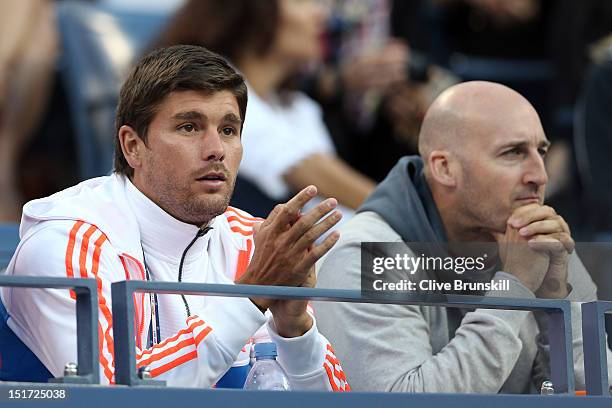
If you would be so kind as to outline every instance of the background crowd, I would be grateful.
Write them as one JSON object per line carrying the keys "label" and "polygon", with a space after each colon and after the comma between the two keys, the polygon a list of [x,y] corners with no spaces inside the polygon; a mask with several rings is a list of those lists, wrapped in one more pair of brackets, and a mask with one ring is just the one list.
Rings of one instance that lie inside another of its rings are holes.
{"label": "background crowd", "polygon": [[349,216],[402,156],[416,153],[420,123],[430,102],[446,87],[465,80],[482,79],[504,83],[526,96],[537,107],[552,147],[546,163],[550,179],[546,198],[568,221],[578,241],[611,240],[612,168],[609,158],[612,151],[612,3],[605,0],[320,0],[124,0],[7,0],[0,3],[0,222],[18,222],[23,202],[50,194],[86,178],[109,173],[112,167],[113,121],[118,88],[137,56],[158,46],[197,43],[225,55],[245,76],[249,85],[249,109],[243,135],[245,152],[233,204],[258,215],[265,215],[274,206],[305,186],[316,183],[322,196],[336,196]]}

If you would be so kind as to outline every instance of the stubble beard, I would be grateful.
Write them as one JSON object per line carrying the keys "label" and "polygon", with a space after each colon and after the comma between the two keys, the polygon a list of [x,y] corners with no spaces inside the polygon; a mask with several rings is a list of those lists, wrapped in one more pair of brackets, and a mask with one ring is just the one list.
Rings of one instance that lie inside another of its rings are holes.
{"label": "stubble beard", "polygon": [[235,177],[233,180],[227,179],[229,187],[222,193],[202,195],[197,195],[190,190],[189,186],[175,179],[169,178],[158,180],[150,174],[147,177],[147,182],[154,190],[158,200],[157,204],[166,212],[175,218],[183,222],[194,225],[199,226],[207,225],[214,217],[224,213],[228,206],[232,195],[235,183]]}
{"label": "stubble beard", "polygon": [[473,181],[470,178],[467,182],[461,198],[461,211],[466,222],[470,223],[477,230],[486,231],[487,233],[496,232],[505,233],[507,219],[513,211],[509,210],[507,216],[502,217],[499,210],[503,206],[508,205],[501,201],[492,206],[487,205],[486,201],[488,196],[486,191],[482,190],[476,189]]}

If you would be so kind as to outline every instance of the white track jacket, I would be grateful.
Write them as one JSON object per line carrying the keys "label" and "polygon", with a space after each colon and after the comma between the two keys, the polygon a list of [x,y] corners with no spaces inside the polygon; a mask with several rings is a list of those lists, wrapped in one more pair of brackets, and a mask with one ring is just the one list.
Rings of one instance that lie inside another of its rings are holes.
{"label": "white track jacket", "polygon": [[[111,282],[129,279],[146,280],[146,267],[152,280],[177,282],[180,257],[199,229],[174,219],[142,194],[123,176],[113,175],[88,180],[46,198],[31,201],[25,205],[20,230],[21,241],[7,270],[8,275],[94,278],[97,282],[99,302],[98,328],[101,382],[114,384],[113,323],[111,309]],[[149,294],[136,294],[134,323],[136,328],[137,367],[149,366],[153,378],[167,381],[170,386],[211,387],[234,363],[246,364],[251,340],[263,326],[277,346],[279,362],[287,372],[294,389],[348,391],[350,387],[330,344],[318,331],[316,325],[301,337],[286,339],[276,334],[273,319],[262,314],[248,298],[185,296],[192,316],[188,317],[181,295],[159,295],[160,342],[147,349],[152,308]],[[10,315],[9,326],[55,376],[62,376],[65,363],[76,361],[76,326],[74,294],[67,290],[2,288],[2,300]],[[231,284],[246,270],[253,252],[253,225],[258,219],[230,206],[226,212],[211,221],[212,230],[197,240],[185,255],[182,282]]]}

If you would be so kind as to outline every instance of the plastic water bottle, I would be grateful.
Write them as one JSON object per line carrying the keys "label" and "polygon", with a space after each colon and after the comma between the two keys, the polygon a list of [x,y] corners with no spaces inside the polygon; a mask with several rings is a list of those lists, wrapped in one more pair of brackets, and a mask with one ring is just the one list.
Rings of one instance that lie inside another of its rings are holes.
{"label": "plastic water bottle", "polygon": [[542,383],[541,390],[541,395],[552,395],[555,393],[553,383],[549,381],[545,381]]}
{"label": "plastic water bottle", "polygon": [[255,363],[256,360],[255,355],[255,344],[252,344],[250,348],[249,357],[249,366],[252,367]]}
{"label": "plastic water bottle", "polygon": [[245,390],[267,390],[286,391],[290,390],[288,378],[284,370],[279,364],[276,359],[277,356],[276,343],[259,343],[254,346],[256,360],[247,377],[244,387]]}

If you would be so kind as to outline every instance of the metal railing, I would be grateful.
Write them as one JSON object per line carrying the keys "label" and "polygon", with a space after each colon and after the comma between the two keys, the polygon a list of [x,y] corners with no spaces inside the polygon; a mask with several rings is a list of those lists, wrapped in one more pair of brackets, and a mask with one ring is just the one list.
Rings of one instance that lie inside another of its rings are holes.
{"label": "metal railing", "polygon": [[0,286],[9,287],[63,289],[72,289],[76,296],[77,348],[77,375],[54,379],[54,382],[89,384],[99,384],[99,361],[98,338],[98,298],[96,281],[92,279],[82,279],[43,277],[23,276],[12,276],[0,275]]}
{"label": "metal railing", "polygon": [[359,303],[374,303],[431,306],[519,310],[531,311],[540,310],[546,312],[550,319],[549,330],[551,373],[556,392],[573,394],[574,388],[570,305],[568,301],[562,300],[520,299],[455,295],[427,295],[417,294],[407,295],[387,294],[383,297],[364,297],[360,291],[243,285],[201,284],[192,283],[150,282],[133,280],[112,283],[112,296],[115,342],[115,377],[117,383],[131,386],[155,384],[155,381],[139,379],[136,371],[135,338],[133,323],[134,310],[133,297],[134,292],[152,292],[164,294],[179,294],[240,297],[259,297]]}
{"label": "metal railing", "polygon": [[[443,407],[450,406],[464,407],[495,404],[497,408],[521,405],[525,407],[608,407],[611,399],[597,395],[593,377],[603,391],[603,385],[607,380],[607,372],[594,371],[593,367],[601,370],[602,358],[593,360],[596,350],[593,341],[601,345],[605,338],[601,323],[605,311],[612,310],[612,302],[596,302],[583,305],[585,324],[585,365],[589,397],[574,397],[573,363],[571,343],[570,303],[563,300],[517,299],[448,295],[407,295],[390,294],[384,298],[366,298],[358,291],[258,286],[129,281],[112,283],[116,386],[95,386],[99,381],[97,335],[97,288],[94,280],[0,276],[0,286],[44,288],[71,288],[75,290],[77,301],[78,379],[71,378],[66,381],[93,384],[85,387],[69,383],[53,384],[0,383],[0,404],[8,400],[11,391],[27,388],[29,390],[65,390],[63,401],[53,400],[55,406],[72,406],[82,403],[91,407],[135,403],[152,407],[162,407],[180,400],[182,404],[203,404],[228,408],[250,406],[275,406],[282,404],[291,406],[350,407],[431,405]],[[532,395],[373,393],[356,392],[345,394],[322,392],[239,392],[235,390],[189,389],[163,386],[163,382],[140,379],[136,371],[135,341],[133,320],[135,292],[240,297],[259,297],[364,303],[398,304],[449,307],[521,310],[540,310],[547,313],[550,319],[551,372],[556,391],[566,394],[547,397]],[[598,324],[588,327],[588,319]]]}
{"label": "metal railing", "polygon": [[605,313],[612,313],[612,302],[608,301],[597,301],[582,304],[582,325],[585,377],[587,392],[590,395],[609,395],[609,384],[607,360],[607,344],[605,326]]}

